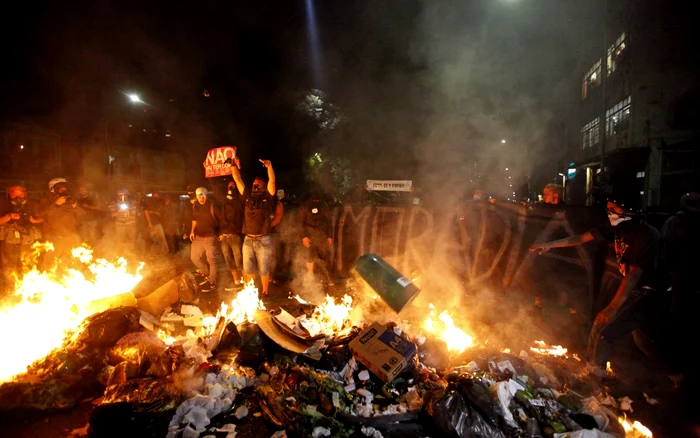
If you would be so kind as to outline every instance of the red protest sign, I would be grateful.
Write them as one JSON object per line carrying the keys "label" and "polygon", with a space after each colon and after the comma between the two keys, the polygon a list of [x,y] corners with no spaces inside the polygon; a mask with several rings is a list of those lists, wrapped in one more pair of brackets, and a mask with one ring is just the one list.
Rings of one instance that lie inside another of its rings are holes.
{"label": "red protest sign", "polygon": [[203,164],[205,169],[205,178],[209,178],[221,176],[227,176],[231,174],[230,165],[228,164],[224,164],[227,158],[234,158],[236,155],[236,146],[220,146],[222,147],[215,148],[208,151],[206,159]]}

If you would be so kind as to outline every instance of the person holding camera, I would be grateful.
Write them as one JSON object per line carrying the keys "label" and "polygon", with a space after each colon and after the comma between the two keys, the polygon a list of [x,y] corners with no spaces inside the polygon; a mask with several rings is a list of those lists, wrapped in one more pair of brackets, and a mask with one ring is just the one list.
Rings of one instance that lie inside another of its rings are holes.
{"label": "person holding camera", "polygon": [[72,263],[72,257],[71,250],[81,245],[78,226],[85,213],[83,209],[79,207],[76,199],[72,197],[65,178],[54,178],[48,183],[49,190],[53,196],[54,200],[52,204],[48,206],[44,213],[44,239],[53,244],[54,250],[46,253],[42,265],[43,270],[51,268],[59,260],[64,263]]}
{"label": "person holding camera", "polygon": [[0,240],[4,241],[0,249],[0,257],[2,269],[2,277],[4,281],[4,289],[12,287],[15,279],[13,275],[21,276],[23,263],[31,263],[29,257],[32,252],[31,245],[41,239],[41,232],[36,225],[42,223],[43,219],[36,217],[30,208],[28,201],[25,187],[18,185],[14,185],[7,188],[7,202],[3,205],[0,214]]}

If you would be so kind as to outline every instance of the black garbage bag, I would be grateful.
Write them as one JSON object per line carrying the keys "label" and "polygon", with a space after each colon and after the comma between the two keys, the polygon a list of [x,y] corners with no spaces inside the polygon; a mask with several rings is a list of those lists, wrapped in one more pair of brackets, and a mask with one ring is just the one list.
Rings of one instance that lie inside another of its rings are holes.
{"label": "black garbage bag", "polygon": [[121,306],[93,315],[86,319],[84,327],[75,341],[89,347],[102,348],[106,348],[115,344],[120,338],[129,333],[141,330],[139,322],[141,315],[137,308]]}
{"label": "black garbage bag", "polygon": [[215,359],[216,358],[221,355],[233,355],[237,354],[241,347],[242,341],[241,337],[236,326],[233,322],[229,322],[225,328],[220,341],[216,349],[212,353]]}
{"label": "black garbage bag", "polygon": [[236,362],[244,366],[254,367],[267,360],[267,355],[268,339],[260,329],[257,324],[245,322],[235,326],[241,339],[241,345]]}
{"label": "black garbage bag", "polygon": [[143,377],[147,376],[154,377],[163,377],[170,373],[170,358],[166,353],[168,347],[154,332],[147,331],[126,334],[112,347],[107,351],[107,357],[110,365],[115,366],[123,362],[127,362],[127,369],[132,370],[127,376],[128,378]]}
{"label": "black garbage bag", "polygon": [[504,424],[502,408],[495,401],[488,387],[480,380],[467,375],[458,377],[456,384],[457,391],[462,395],[465,401],[473,407],[490,425],[495,427],[500,430],[504,429]]}
{"label": "black garbage bag", "polygon": [[504,433],[498,428],[492,425],[482,417],[477,410],[464,401],[459,392],[452,390],[436,390],[428,393],[425,398],[424,409],[427,414],[433,421],[436,426],[445,436],[463,438],[505,438]]}
{"label": "black garbage bag", "polygon": [[188,272],[184,272],[179,276],[174,279],[177,284],[179,297],[181,302],[188,303],[193,303],[199,295],[199,289],[198,282],[196,278],[193,273]]}
{"label": "black garbage bag", "polygon": [[315,367],[322,370],[340,372],[350,360],[352,356],[352,354],[349,349],[348,344],[342,344],[326,349],[319,361],[314,364]]}
{"label": "black garbage bag", "polygon": [[106,390],[101,404],[93,410],[89,423],[89,433],[92,438],[133,436],[146,437],[162,437],[167,435],[169,423],[176,409],[184,398],[171,382],[163,379],[153,379],[145,378],[132,380],[116,385],[110,386]]}

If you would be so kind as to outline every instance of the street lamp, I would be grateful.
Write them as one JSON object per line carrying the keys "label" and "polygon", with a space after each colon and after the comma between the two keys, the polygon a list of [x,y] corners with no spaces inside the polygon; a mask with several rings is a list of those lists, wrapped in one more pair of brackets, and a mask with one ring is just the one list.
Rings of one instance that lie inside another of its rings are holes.
{"label": "street lamp", "polygon": [[[108,163],[107,176],[108,174],[108,191],[111,191],[112,177],[113,177],[112,164],[114,160],[111,154],[109,142],[109,131],[110,117],[108,113],[105,124],[105,144],[106,152]],[[130,103],[135,104],[144,104],[139,95],[135,93],[124,93],[128,99]]]}
{"label": "street lamp", "polygon": [[503,138],[501,141],[502,144],[505,144],[506,142],[505,138],[504,140]]}

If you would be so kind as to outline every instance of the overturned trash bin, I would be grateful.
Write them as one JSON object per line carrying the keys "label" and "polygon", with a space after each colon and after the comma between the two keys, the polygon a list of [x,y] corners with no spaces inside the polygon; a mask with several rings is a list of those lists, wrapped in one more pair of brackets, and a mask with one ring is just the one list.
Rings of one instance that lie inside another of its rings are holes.
{"label": "overturned trash bin", "polygon": [[398,271],[377,255],[373,254],[366,254],[359,257],[353,266],[351,272],[355,277],[359,277],[385,301],[392,309],[398,313],[414,299],[419,294],[420,290],[411,280],[405,277]]}

